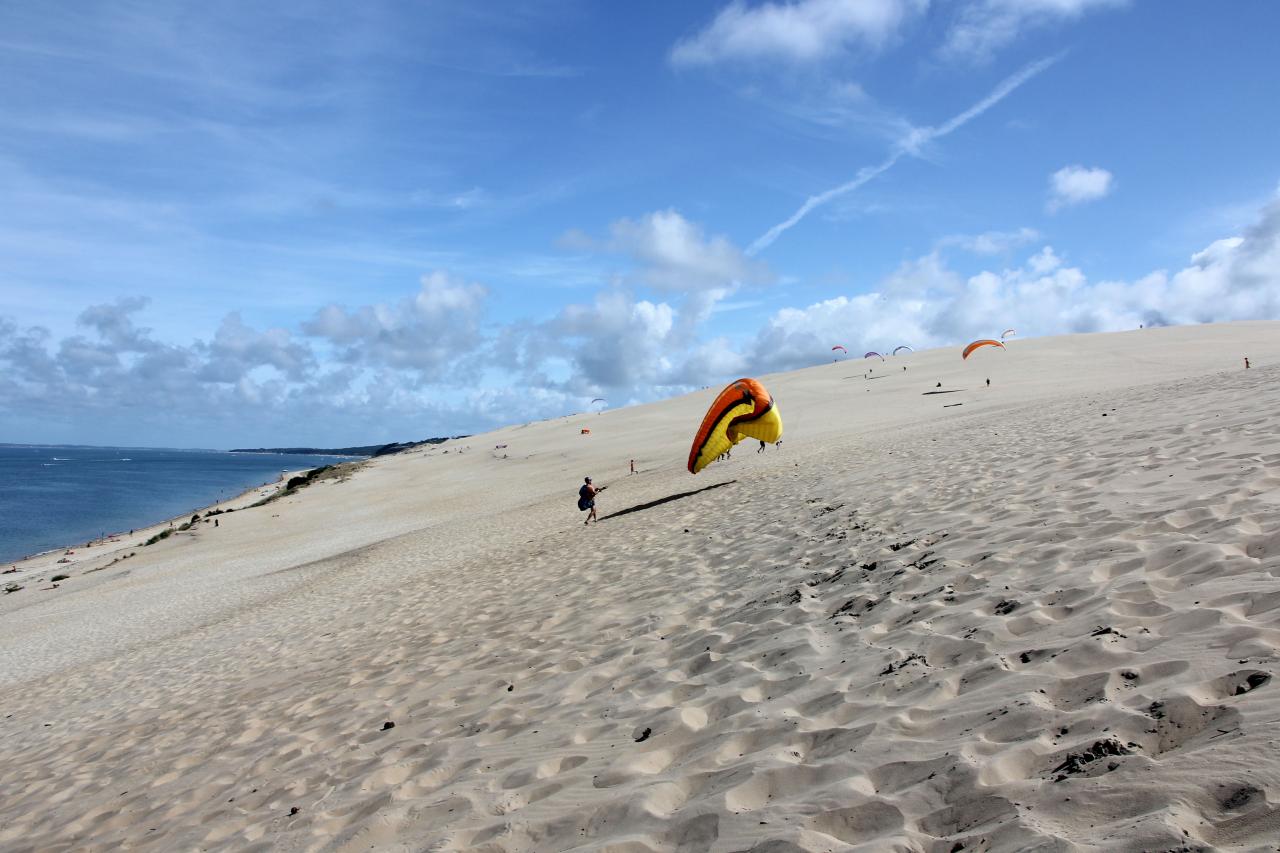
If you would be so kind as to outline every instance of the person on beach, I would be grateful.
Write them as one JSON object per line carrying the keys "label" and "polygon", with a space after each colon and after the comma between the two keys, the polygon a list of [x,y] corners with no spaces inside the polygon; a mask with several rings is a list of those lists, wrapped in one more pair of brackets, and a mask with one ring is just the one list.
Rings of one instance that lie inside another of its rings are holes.
{"label": "person on beach", "polygon": [[589,511],[587,518],[584,522],[584,525],[588,525],[592,519],[598,521],[595,503],[595,496],[606,488],[605,486],[598,487],[594,486],[590,477],[584,477],[584,485],[580,488],[579,495],[578,506],[580,511]]}
{"label": "person on beach", "polygon": [[765,452],[766,448],[766,442],[760,439],[759,443],[759,447],[757,453],[759,454]]}
{"label": "person on beach", "polygon": [[635,461],[634,459],[630,459],[630,474],[636,474]]}

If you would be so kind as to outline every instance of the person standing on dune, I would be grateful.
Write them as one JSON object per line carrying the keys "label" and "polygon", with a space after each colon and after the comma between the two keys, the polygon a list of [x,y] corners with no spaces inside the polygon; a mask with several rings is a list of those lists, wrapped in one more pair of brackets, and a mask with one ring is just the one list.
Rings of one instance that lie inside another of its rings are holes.
{"label": "person standing on dune", "polygon": [[584,521],[584,525],[588,525],[592,519],[598,521],[595,504],[595,496],[606,488],[605,486],[598,487],[594,486],[590,477],[584,477],[584,483],[579,492],[578,507],[580,511],[589,511],[588,518]]}

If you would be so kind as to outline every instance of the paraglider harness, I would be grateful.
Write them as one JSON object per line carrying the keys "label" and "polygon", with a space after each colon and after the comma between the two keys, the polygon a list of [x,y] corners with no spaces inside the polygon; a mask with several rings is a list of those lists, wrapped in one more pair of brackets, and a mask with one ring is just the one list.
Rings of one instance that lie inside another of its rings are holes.
{"label": "paraglider harness", "polygon": [[[577,505],[579,511],[587,511],[594,505],[594,495],[589,490],[588,485],[584,484],[580,489]],[[597,493],[604,490],[606,487],[603,486],[595,488]]]}

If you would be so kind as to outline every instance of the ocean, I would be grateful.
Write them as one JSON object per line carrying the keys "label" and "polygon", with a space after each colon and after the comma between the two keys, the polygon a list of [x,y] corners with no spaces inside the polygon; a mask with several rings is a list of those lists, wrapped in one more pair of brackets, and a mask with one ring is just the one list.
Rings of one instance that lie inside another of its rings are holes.
{"label": "ocean", "polygon": [[0,563],[59,547],[81,544],[104,533],[128,531],[194,511],[258,485],[276,481],[283,470],[310,468],[341,461],[346,457],[238,453],[192,450],[42,446],[0,446]]}

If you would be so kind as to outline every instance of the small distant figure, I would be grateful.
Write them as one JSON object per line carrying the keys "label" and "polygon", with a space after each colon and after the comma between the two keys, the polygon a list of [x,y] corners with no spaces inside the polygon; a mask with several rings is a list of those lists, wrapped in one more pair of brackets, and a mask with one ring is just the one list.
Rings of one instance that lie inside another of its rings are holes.
{"label": "small distant figure", "polygon": [[765,452],[766,448],[766,442],[760,439],[759,443],[759,447],[757,453],[759,454]]}
{"label": "small distant figure", "polygon": [[986,381],[986,387],[990,388],[991,383],[989,378],[987,378]]}
{"label": "small distant figure", "polygon": [[1250,369],[1250,361],[1248,357],[1244,357],[1244,365],[1245,369]]}
{"label": "small distant figure", "polygon": [[904,373],[907,369],[907,368],[905,365],[903,368]]}
{"label": "small distant figure", "polygon": [[942,383],[940,381],[938,382],[937,382],[935,387],[937,388],[941,388],[942,387]]}
{"label": "small distant figure", "polygon": [[630,474],[636,474],[635,460],[631,458],[630,463]]}
{"label": "small distant figure", "polygon": [[782,444],[782,440],[780,437],[774,444],[775,448],[780,448],[781,442]]}
{"label": "small distant figure", "polygon": [[593,520],[598,521],[594,497],[606,488],[605,486],[598,487],[594,486],[590,477],[584,477],[584,483],[579,492],[578,507],[580,511],[590,511],[583,525],[587,525]]}
{"label": "small distant figure", "polygon": [[219,527],[219,520],[215,518],[214,520],[215,528]]}

